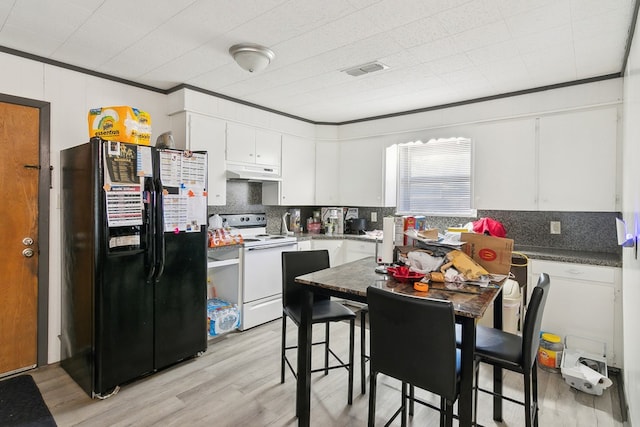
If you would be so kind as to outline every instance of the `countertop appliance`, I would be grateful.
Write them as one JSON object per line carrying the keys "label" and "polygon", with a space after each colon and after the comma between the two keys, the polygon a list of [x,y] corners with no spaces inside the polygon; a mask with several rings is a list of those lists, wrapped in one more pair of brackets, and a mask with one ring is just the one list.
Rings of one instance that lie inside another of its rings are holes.
{"label": "countertop appliance", "polygon": [[245,214],[229,214],[221,215],[225,227],[233,229],[238,233],[242,234],[244,241],[244,248],[241,253],[242,287],[241,324],[240,328],[244,330],[281,317],[282,313],[282,252],[297,250],[297,237],[291,236],[266,234],[266,227],[267,221],[265,213],[249,213]]}
{"label": "countertop appliance", "polygon": [[116,392],[120,385],[205,351],[207,347],[206,329],[207,231],[206,204],[207,154],[108,141],[93,137],[90,142],[61,151],[62,185],[63,250],[61,364],[73,379],[92,397],[106,397]]}
{"label": "countertop appliance", "polygon": [[366,226],[366,219],[362,218],[352,218],[345,220],[345,231],[344,229],[345,234],[354,234],[358,235],[361,234],[365,234]]}

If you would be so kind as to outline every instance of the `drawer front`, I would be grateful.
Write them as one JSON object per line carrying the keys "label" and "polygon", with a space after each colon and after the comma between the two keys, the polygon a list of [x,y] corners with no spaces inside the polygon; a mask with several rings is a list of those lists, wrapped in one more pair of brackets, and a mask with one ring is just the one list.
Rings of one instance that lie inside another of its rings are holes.
{"label": "drawer front", "polygon": [[242,319],[240,327],[241,330],[245,330],[282,317],[283,304],[281,296],[271,298],[243,304],[241,311]]}
{"label": "drawer front", "polygon": [[561,277],[567,279],[573,279],[583,281],[614,283],[616,268],[612,267],[597,266],[581,264],[554,262],[539,260],[531,260],[531,268],[530,273],[537,276],[542,273],[546,273],[553,277]]}

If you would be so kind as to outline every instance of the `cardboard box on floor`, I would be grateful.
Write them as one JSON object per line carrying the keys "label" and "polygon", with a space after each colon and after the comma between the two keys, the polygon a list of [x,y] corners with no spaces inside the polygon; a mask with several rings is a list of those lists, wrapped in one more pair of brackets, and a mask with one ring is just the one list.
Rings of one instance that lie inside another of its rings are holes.
{"label": "cardboard box on floor", "polygon": [[488,271],[494,274],[501,274],[508,275],[511,267],[513,247],[514,242],[512,239],[495,237],[482,234],[472,233],[461,233],[461,241],[466,242],[462,249],[469,256]]}

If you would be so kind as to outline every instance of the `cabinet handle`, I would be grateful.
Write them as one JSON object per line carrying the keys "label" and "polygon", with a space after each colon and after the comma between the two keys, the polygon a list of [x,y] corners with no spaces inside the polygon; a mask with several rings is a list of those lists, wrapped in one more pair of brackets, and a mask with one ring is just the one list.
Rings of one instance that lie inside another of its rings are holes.
{"label": "cabinet handle", "polygon": [[567,273],[574,275],[579,275],[583,274],[583,272],[579,270],[575,269],[570,269],[565,271],[567,271]]}

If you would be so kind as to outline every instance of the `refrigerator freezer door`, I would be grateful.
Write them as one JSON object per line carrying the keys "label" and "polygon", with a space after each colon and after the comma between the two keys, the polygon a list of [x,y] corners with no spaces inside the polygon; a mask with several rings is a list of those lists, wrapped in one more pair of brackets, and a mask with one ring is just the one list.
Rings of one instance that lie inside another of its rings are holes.
{"label": "refrigerator freezer door", "polygon": [[105,170],[104,159],[106,148],[104,141],[95,138],[89,143],[61,151],[63,213],[63,246],[64,250],[61,340],[62,344],[61,364],[90,396],[108,394],[114,387],[153,371],[153,285],[146,280],[148,274],[145,270],[145,228],[141,225],[127,225],[108,227],[106,192],[103,177]]}
{"label": "refrigerator freezer door", "polygon": [[146,282],[144,253],[140,252],[135,254],[104,257],[102,261],[101,276],[97,284],[95,354],[96,371],[95,394],[106,394],[114,387],[153,371],[153,285]]}

